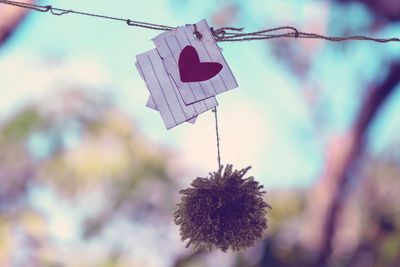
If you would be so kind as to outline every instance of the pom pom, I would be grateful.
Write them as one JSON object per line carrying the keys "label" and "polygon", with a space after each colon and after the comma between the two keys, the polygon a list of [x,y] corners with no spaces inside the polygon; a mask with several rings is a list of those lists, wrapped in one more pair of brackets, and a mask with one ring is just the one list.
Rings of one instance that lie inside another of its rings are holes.
{"label": "pom pom", "polygon": [[204,178],[198,177],[191,183],[191,187],[179,192],[183,195],[174,214],[175,223],[180,227],[180,234],[183,241],[189,240],[186,247],[193,245],[195,249],[201,248],[205,248],[209,250],[213,248],[218,248],[225,252],[230,248],[233,250],[241,250],[253,245],[256,241],[262,237],[264,231],[267,227],[267,222],[266,218],[267,208],[271,208],[263,199],[263,195],[265,191],[260,190],[264,187],[258,183],[253,177],[243,178],[243,177],[251,167],[240,170],[232,171],[232,165],[227,165],[223,173],[223,166],[216,172],[210,173],[210,177]]}

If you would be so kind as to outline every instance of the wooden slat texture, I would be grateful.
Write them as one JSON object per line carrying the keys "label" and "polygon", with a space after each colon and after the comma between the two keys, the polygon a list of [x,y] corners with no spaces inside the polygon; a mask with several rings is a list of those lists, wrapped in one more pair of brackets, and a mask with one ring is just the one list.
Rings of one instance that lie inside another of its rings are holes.
{"label": "wooden slat texture", "polygon": [[[158,110],[155,103],[153,98],[151,94],[150,94],[149,98],[146,104],[146,108],[147,107],[151,109]],[[142,71],[138,63],[139,62],[135,62],[135,65],[141,77],[145,82],[146,84],[146,86],[149,90],[149,88],[146,82]],[[149,91],[150,93],[150,90]]]}
{"label": "wooden slat texture", "polygon": [[214,98],[211,98],[192,105],[185,105],[181,96],[174,82],[166,71],[163,61],[156,49],[154,49],[137,56],[138,61],[136,65],[140,74],[145,81],[150,92],[150,96],[147,107],[148,106],[159,111],[167,129],[169,129],[183,122],[189,121],[189,122],[193,123],[195,118],[202,113],[217,106],[218,104]]}
{"label": "wooden slat texture", "polygon": [[210,28],[206,20],[202,20],[196,24],[199,32],[203,34],[202,42],[204,46],[207,51],[208,56],[212,59],[213,62],[218,62],[224,66],[220,73],[219,72],[220,77],[224,80],[227,91],[238,87],[237,82],[229,66],[222,55],[221,50],[217,45],[215,40],[211,33]]}
{"label": "wooden slat texture", "polygon": [[[147,107],[154,110],[158,111],[157,107],[153,98],[151,94],[150,94],[149,98],[146,104],[146,108]],[[145,80],[141,69],[138,63],[139,62],[135,62],[135,65],[142,79]],[[196,121],[197,116],[187,121],[188,122],[192,124],[194,124]],[[147,82],[146,84],[146,85],[148,89]]]}
{"label": "wooden slat texture", "polygon": [[[174,80],[178,87],[181,86],[180,94],[181,94],[185,104],[189,105],[214,96],[211,94],[206,92],[203,87],[201,87],[199,83],[184,83],[180,82],[179,75],[178,61],[180,52],[183,47],[180,46],[175,35],[167,33],[166,35],[162,34],[157,37],[154,41],[161,56],[162,56],[166,66],[168,73],[170,73],[172,77],[178,77],[178,80],[174,78]],[[163,35],[166,38],[162,38]]]}
{"label": "wooden slat texture", "polygon": [[[178,28],[172,31],[165,32],[153,39],[158,51],[162,57],[167,71],[171,75],[177,86],[185,104],[191,104],[209,98],[226,91],[237,87],[237,83],[230,69],[222,55],[221,50],[217,45],[213,37],[206,21],[202,20],[197,24],[197,29],[203,36],[201,40],[196,39],[193,35],[194,27],[193,25]],[[195,82],[185,83],[180,80],[178,61],[181,50],[188,45],[194,46],[199,56],[201,62],[219,62],[223,67],[219,74],[209,80],[201,82]]]}

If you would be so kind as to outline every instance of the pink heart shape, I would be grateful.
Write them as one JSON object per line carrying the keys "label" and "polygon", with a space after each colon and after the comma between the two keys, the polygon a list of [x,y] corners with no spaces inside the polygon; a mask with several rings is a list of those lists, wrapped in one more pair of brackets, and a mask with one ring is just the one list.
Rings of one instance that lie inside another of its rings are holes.
{"label": "pink heart shape", "polygon": [[199,82],[208,80],[214,77],[220,72],[223,67],[220,63],[212,62],[200,62],[199,56],[196,50],[193,46],[188,45],[181,51],[178,62],[179,70],[181,81],[185,83],[190,82]]}

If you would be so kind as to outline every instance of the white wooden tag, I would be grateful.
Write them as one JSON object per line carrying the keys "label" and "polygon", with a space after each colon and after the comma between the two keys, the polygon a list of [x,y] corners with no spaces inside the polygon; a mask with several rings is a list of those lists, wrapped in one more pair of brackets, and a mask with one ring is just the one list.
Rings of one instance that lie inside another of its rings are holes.
{"label": "white wooden tag", "polygon": [[[150,94],[149,98],[146,104],[146,108],[147,107],[154,110],[158,111],[157,107],[151,94]],[[142,79],[145,81],[144,76],[139,66],[138,62],[135,62],[135,65]],[[192,124],[194,124],[196,121],[197,116],[187,121],[188,122]],[[148,87],[146,83],[147,89]]]}
{"label": "white wooden tag", "polygon": [[[209,98],[226,91],[238,87],[237,83],[231,71],[213,37],[209,27],[206,21],[202,20],[196,24],[196,29],[202,35],[202,39],[197,39],[193,33],[195,29],[194,25],[180,27],[171,31],[165,32],[159,35],[153,39],[159,53],[163,60],[168,73],[169,73],[176,84],[179,92],[182,96],[183,102],[187,105]],[[179,57],[183,48],[189,45],[194,47],[199,57],[201,62],[215,62],[222,65],[222,70],[215,76],[208,80],[197,82],[182,82],[179,71]]]}
{"label": "white wooden tag", "polygon": [[162,59],[156,49],[154,49],[145,53],[139,54],[137,57],[136,67],[144,80],[150,92],[150,97],[147,106],[154,109],[158,110],[162,118],[167,129],[169,129],[183,122],[189,121],[193,123],[195,118],[200,114],[217,106],[218,104],[215,98],[209,98],[191,105],[185,105],[174,81],[170,77],[166,70]]}

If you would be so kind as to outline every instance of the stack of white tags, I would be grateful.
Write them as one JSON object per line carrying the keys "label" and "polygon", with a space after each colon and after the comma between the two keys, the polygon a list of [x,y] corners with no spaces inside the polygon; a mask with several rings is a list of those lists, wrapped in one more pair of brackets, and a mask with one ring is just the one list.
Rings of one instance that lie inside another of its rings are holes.
{"label": "stack of white tags", "polygon": [[167,129],[171,128],[184,122],[194,123],[198,115],[216,107],[218,104],[215,98],[216,95],[237,87],[237,83],[219,48],[216,43],[206,21],[203,20],[196,24],[177,28],[171,31],[162,33],[153,39],[156,48],[144,53],[137,55],[137,60],[135,64],[141,76],[147,85],[150,95],[147,106],[159,112]]}

